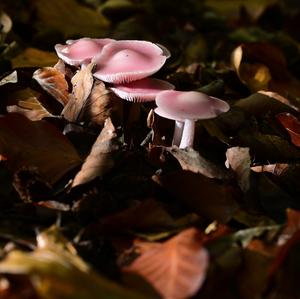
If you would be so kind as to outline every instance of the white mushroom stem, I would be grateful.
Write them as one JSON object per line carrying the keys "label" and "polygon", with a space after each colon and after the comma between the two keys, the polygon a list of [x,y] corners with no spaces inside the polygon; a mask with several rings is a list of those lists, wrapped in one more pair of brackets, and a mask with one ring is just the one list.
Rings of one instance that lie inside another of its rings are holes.
{"label": "white mushroom stem", "polygon": [[193,147],[194,138],[195,128],[195,122],[194,120],[186,119],[184,123],[184,124],[181,141],[179,147],[180,148]]}
{"label": "white mushroom stem", "polygon": [[182,136],[183,129],[184,125],[184,122],[176,120],[175,122],[174,133],[173,137],[172,144],[173,145],[179,146]]}

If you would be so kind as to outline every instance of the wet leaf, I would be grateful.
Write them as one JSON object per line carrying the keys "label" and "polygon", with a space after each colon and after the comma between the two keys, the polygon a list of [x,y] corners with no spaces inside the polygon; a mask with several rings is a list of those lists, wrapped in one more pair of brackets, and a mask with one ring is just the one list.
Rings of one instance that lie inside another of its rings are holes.
{"label": "wet leaf", "polygon": [[239,186],[243,192],[247,192],[249,190],[250,186],[250,175],[251,171],[250,168],[251,162],[251,158],[249,152],[249,148],[235,147],[231,147],[233,148],[229,148],[226,152],[226,155],[227,159],[225,163],[228,168],[230,167],[236,173]]}
{"label": "wet leaf", "polygon": [[59,71],[53,67],[45,67],[35,71],[33,75],[33,79],[37,81],[43,89],[51,95],[59,102],[64,106],[68,103],[69,99],[68,84],[63,74]]}
{"label": "wet leaf", "polygon": [[194,227],[183,231],[174,237],[163,243],[153,243],[141,242],[136,245],[141,254],[130,266],[123,267],[123,271],[133,272],[142,276],[151,283],[156,290],[161,294],[163,298],[176,299],[186,298],[194,295],[201,287],[205,279],[207,270],[209,263],[209,256],[207,250],[202,247],[202,243],[197,231]]}
{"label": "wet leaf", "polygon": [[0,151],[7,159],[8,166],[13,172],[23,167],[36,167],[37,171],[46,182],[54,183],[70,170],[77,166],[81,161],[76,151],[69,141],[52,125],[44,121],[30,121],[24,116],[14,113],[12,113],[0,118]]}
{"label": "wet leaf", "polygon": [[300,123],[298,119],[294,116],[292,114],[286,113],[279,113],[281,114],[277,114],[276,117],[285,128],[288,132],[291,138],[292,143],[297,146],[300,147]]}
{"label": "wet leaf", "polygon": [[89,182],[90,181],[97,177],[102,176],[113,168],[115,163],[114,160],[114,156],[115,152],[119,150],[120,146],[117,134],[115,129],[110,119],[107,119],[102,130],[99,135],[92,148],[90,153],[83,164],[81,170],[77,174],[73,180],[72,187]]}

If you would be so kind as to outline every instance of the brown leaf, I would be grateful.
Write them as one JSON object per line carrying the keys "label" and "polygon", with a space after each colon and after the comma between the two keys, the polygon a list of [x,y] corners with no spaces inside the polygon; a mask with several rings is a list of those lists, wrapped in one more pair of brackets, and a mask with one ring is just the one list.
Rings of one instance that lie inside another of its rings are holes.
{"label": "brown leaf", "polygon": [[114,154],[119,148],[118,136],[112,123],[110,119],[107,119],[102,130],[99,135],[92,148],[90,153],[83,164],[81,169],[75,177],[73,182],[72,187],[89,182],[95,178],[103,175],[112,169],[114,165]]}
{"label": "brown leaf", "polygon": [[43,89],[51,95],[59,102],[64,106],[68,103],[69,99],[68,84],[63,74],[55,68],[53,67],[45,67],[35,71],[33,75],[33,79],[35,79]]}
{"label": "brown leaf", "polygon": [[206,277],[206,273],[209,263],[209,256],[207,250],[202,247],[202,242],[198,235],[198,231],[194,228],[190,228],[181,232],[176,236],[163,243],[154,243],[142,242],[136,245],[142,254],[130,265],[123,268],[123,271],[136,273],[142,276],[151,283],[156,290],[160,293],[163,298],[170,299],[183,299],[194,295],[201,287]]}
{"label": "brown leaf", "polygon": [[53,115],[43,107],[41,103],[38,101],[36,97],[32,96],[26,100],[21,101],[23,100],[18,101],[18,105],[7,106],[7,111],[10,113],[16,112],[25,116],[29,119],[33,121],[41,120],[45,117],[53,117]]}
{"label": "brown leaf", "polygon": [[233,148],[229,148],[226,152],[226,157],[227,159],[225,163],[228,168],[230,167],[236,173],[239,186],[243,192],[247,192],[249,190],[250,186],[250,175],[251,171],[250,168],[251,162],[251,158],[249,152],[249,148],[237,147],[231,147]]}
{"label": "brown leaf", "polygon": [[184,149],[180,149],[176,146],[164,148],[177,159],[181,166],[183,170],[187,170],[195,173],[199,173],[209,178],[213,178],[224,179],[229,177],[228,173],[225,168],[223,168],[209,161],[204,158],[196,151],[191,148]]}
{"label": "brown leaf", "polygon": [[26,67],[46,67],[50,65],[54,65],[57,61],[57,56],[53,52],[49,52],[41,50],[34,48],[28,48],[24,50],[24,52],[17,56],[12,59],[12,66],[13,68]]}
{"label": "brown leaf", "polygon": [[213,179],[208,178],[200,174],[193,173],[188,171],[176,171],[159,176],[157,175],[152,177],[152,179],[166,189],[178,200],[184,203],[192,209],[196,213],[212,220],[217,220],[224,223],[228,221],[233,215],[233,213],[237,210],[238,205],[234,198],[235,196],[235,192],[232,187]]}
{"label": "brown leaf", "polygon": [[81,162],[80,158],[72,145],[65,136],[52,125],[44,121],[31,121],[24,116],[16,113],[10,113],[0,119],[0,153],[6,157],[8,166],[13,172],[23,167],[35,167],[43,180],[52,184],[59,180],[62,176],[75,167]]}
{"label": "brown leaf", "polygon": [[122,123],[123,111],[123,100],[118,97],[113,93],[106,88],[104,83],[99,80],[95,80],[94,85],[87,101],[84,107],[84,114],[83,118],[88,122],[98,125],[103,126],[105,120],[109,117],[112,119],[113,123]]}
{"label": "brown leaf", "polygon": [[251,170],[255,172],[261,173],[262,172],[269,172],[276,176],[280,176],[282,174],[289,168],[289,164],[283,163],[275,163],[277,164],[272,164],[255,166],[251,167]]}
{"label": "brown leaf", "polygon": [[292,143],[297,146],[300,147],[300,123],[298,119],[296,117],[289,113],[279,113],[281,114],[277,114],[276,117],[285,128],[288,132],[291,138]]}
{"label": "brown leaf", "polygon": [[94,64],[92,63],[87,66],[88,67],[83,68],[79,71],[73,76],[71,81],[73,86],[72,96],[62,112],[62,114],[67,120],[71,122],[80,121],[82,115],[83,109],[90,94],[93,86],[94,80],[92,73],[92,69],[94,68]]}

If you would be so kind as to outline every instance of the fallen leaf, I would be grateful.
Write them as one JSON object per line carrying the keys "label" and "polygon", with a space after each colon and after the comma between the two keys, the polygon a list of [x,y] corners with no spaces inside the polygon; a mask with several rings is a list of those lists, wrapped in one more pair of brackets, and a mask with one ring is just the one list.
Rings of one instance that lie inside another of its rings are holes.
{"label": "fallen leaf", "polygon": [[37,235],[37,248],[32,252],[26,252],[15,250],[11,251],[0,264],[0,272],[3,274],[10,274],[10,276],[19,275],[23,275],[29,278],[35,290],[42,299],[72,298],[77,299],[85,298],[89,299],[100,298],[108,298],[117,299],[121,298],[128,299],[145,299],[147,297],[129,290],[97,274],[91,270],[90,266],[79,257],[75,249],[59,232],[56,227],[51,228]]}
{"label": "fallen leaf", "polygon": [[18,81],[18,75],[16,70],[10,73],[11,74],[6,75],[0,79],[0,86],[2,86],[9,83],[17,83]]}
{"label": "fallen leaf", "polygon": [[23,167],[36,167],[37,171],[45,181],[52,184],[57,181],[70,170],[79,165],[81,161],[75,149],[65,136],[52,125],[44,121],[31,121],[24,116],[16,113],[10,113],[0,119],[0,153],[7,158],[7,164],[12,171],[16,171]]}
{"label": "fallen leaf", "polygon": [[71,82],[73,86],[72,96],[66,105],[62,112],[62,114],[68,121],[73,122],[80,121],[82,117],[84,108],[93,86],[94,80],[92,73],[92,68],[93,70],[95,64],[91,63],[86,67],[81,69],[72,77]]}
{"label": "fallen leaf", "polygon": [[260,173],[261,172],[268,172],[274,175],[279,176],[285,172],[289,167],[289,164],[283,163],[275,163],[277,164],[260,165],[251,167],[251,169],[252,171]]}
{"label": "fallen leaf", "polygon": [[193,173],[188,171],[175,171],[164,175],[156,175],[152,177],[153,180],[167,190],[172,196],[192,209],[192,211],[211,220],[216,220],[225,223],[231,218],[239,206],[235,200],[235,190],[233,190],[231,186],[225,184],[217,180],[208,178],[200,174]]}
{"label": "fallen leaf", "polygon": [[83,164],[81,170],[77,174],[73,180],[72,187],[89,182],[95,178],[103,175],[112,169],[114,165],[114,156],[115,152],[119,150],[120,146],[118,141],[118,137],[115,129],[110,119],[108,118],[105,123],[103,128],[95,142],[92,148],[90,153]]}
{"label": "fallen leaf", "polygon": [[21,101],[23,100],[18,101],[18,105],[7,106],[7,111],[10,113],[16,112],[25,116],[29,119],[33,121],[41,120],[42,119],[46,117],[53,117],[53,115],[45,108],[43,106],[37,99],[35,96],[31,97],[26,100]]}
{"label": "fallen leaf", "polygon": [[282,124],[289,134],[291,138],[292,143],[297,146],[300,147],[300,122],[296,117],[289,113],[279,113],[281,114],[277,114],[276,117],[279,121]]}
{"label": "fallen leaf", "polygon": [[190,172],[199,173],[209,178],[225,179],[229,177],[229,173],[223,168],[211,162],[204,158],[196,151],[191,148],[184,149],[180,149],[175,146],[171,147],[166,147],[165,150],[173,155],[177,159],[181,166],[183,170],[192,171]]}
{"label": "fallen leaf", "polygon": [[0,11],[0,30],[1,30],[0,34],[7,34],[11,29],[13,24],[11,19],[4,11]]}
{"label": "fallen leaf", "polygon": [[111,118],[114,124],[122,124],[123,116],[123,100],[121,99],[112,92],[106,88],[105,84],[99,80],[95,80],[93,87],[84,107],[83,115],[83,119],[87,122],[93,124],[100,125],[98,126],[103,126],[106,119],[109,117]]}
{"label": "fallen leaf", "polygon": [[251,172],[250,167],[251,163],[251,159],[249,151],[249,148],[237,147],[231,147],[233,148],[229,148],[226,152],[226,157],[227,159],[225,163],[228,168],[230,167],[236,174],[237,176],[237,180],[240,187],[243,192],[247,192],[249,190],[250,186],[250,176]]}
{"label": "fallen leaf", "polygon": [[27,67],[48,67],[49,65],[53,65],[57,62],[58,58],[57,57],[53,52],[49,52],[41,50],[34,48],[28,48],[24,50],[25,51],[12,59],[12,67],[14,68]]}
{"label": "fallen leaf", "polygon": [[42,88],[52,96],[59,102],[64,106],[68,103],[69,99],[68,84],[63,74],[55,68],[53,67],[45,67],[39,69],[35,71],[33,75],[33,79],[37,81]]}
{"label": "fallen leaf", "polygon": [[130,265],[122,268],[123,271],[136,273],[142,276],[151,283],[156,290],[160,293],[163,298],[170,299],[183,299],[194,295],[201,287],[205,279],[207,270],[209,263],[209,255],[207,250],[202,247],[202,243],[197,231],[194,227],[183,231],[174,237],[163,243],[155,243],[141,242],[137,244],[137,248],[142,254]]}

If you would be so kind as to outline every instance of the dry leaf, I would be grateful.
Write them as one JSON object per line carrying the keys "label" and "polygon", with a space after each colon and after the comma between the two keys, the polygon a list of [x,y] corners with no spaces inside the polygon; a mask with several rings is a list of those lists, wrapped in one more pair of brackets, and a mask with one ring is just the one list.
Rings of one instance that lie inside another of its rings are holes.
{"label": "dry leaf", "polygon": [[251,167],[251,170],[255,172],[261,173],[262,172],[267,172],[271,173],[276,176],[280,176],[282,174],[289,168],[289,164],[283,163],[275,163],[277,164],[272,164],[255,166]]}
{"label": "dry leaf", "polygon": [[5,12],[1,11],[0,12],[0,34],[7,34],[11,29],[13,24],[11,19]]}
{"label": "dry leaf", "polygon": [[33,75],[33,79],[35,79],[43,89],[51,95],[59,102],[64,106],[68,103],[69,99],[68,84],[63,74],[59,71],[53,67],[45,67],[35,71]]}
{"label": "dry leaf", "polygon": [[94,64],[92,63],[87,66],[88,67],[83,68],[74,75],[71,81],[73,86],[72,96],[62,112],[62,114],[68,121],[73,122],[80,121],[83,114],[83,110],[87,100],[91,92],[93,86],[94,80],[92,73],[92,69],[94,68]]}
{"label": "dry leaf", "polygon": [[100,133],[92,148],[90,153],[83,164],[81,170],[77,174],[74,179],[72,187],[89,182],[95,178],[103,175],[112,169],[114,165],[114,154],[119,148],[119,144],[116,131],[110,119],[107,119],[105,122],[104,127]]}
{"label": "dry leaf", "polygon": [[10,113],[0,119],[0,154],[4,155],[7,159],[7,164],[12,171],[16,171],[23,167],[35,167],[43,180],[52,184],[56,182],[65,174],[70,170],[79,165],[81,161],[79,156],[73,146],[65,136],[54,126],[44,121],[31,121],[23,115],[15,113]]}
{"label": "dry leaf", "polygon": [[249,148],[237,147],[231,147],[233,148],[229,148],[226,152],[226,157],[227,159],[225,163],[226,167],[229,168],[229,167],[235,172],[237,176],[237,180],[240,187],[243,192],[247,192],[249,190],[250,186],[250,175],[251,171],[250,168],[251,162],[251,158],[249,152]]}
{"label": "dry leaf", "polygon": [[35,121],[43,119],[45,117],[53,117],[53,115],[43,107],[41,103],[38,101],[36,97],[31,97],[26,100],[21,101],[23,100],[18,101],[18,105],[7,106],[7,111],[10,113],[16,112],[17,113],[22,114],[32,121]]}
{"label": "dry leaf", "polygon": [[209,161],[204,158],[196,151],[191,148],[184,149],[180,149],[174,146],[165,149],[172,154],[176,158],[180,164],[183,170],[187,170],[195,173],[199,173],[209,178],[213,178],[222,179],[228,178],[229,174],[225,171],[227,170]]}
{"label": "dry leaf", "polygon": [[13,72],[7,75],[0,79],[0,86],[2,86],[9,83],[16,83],[18,82],[18,78],[17,71],[13,71]]}
{"label": "dry leaf", "polygon": [[152,284],[154,288],[158,291],[163,298],[168,299],[182,299],[193,296],[201,287],[206,277],[206,274],[209,263],[209,258],[208,251],[202,247],[202,242],[198,235],[198,231],[194,228],[190,228],[181,232],[176,236],[163,243],[155,243],[141,242],[137,244],[137,248],[140,250],[141,254],[130,266],[123,267],[123,271],[136,273],[142,276]]}
{"label": "dry leaf", "polygon": [[109,116],[113,121],[115,123],[122,123],[123,111],[123,100],[118,97],[113,93],[106,88],[104,83],[99,80],[95,80],[94,85],[87,101],[84,107],[83,118],[88,122],[92,124],[103,126],[105,121]]}
{"label": "dry leaf", "polygon": [[34,48],[28,48],[24,50],[24,52],[17,56],[12,59],[12,66],[13,68],[26,67],[46,67],[50,65],[54,65],[57,61],[57,57],[55,53],[41,50]]}
{"label": "dry leaf", "polygon": [[296,117],[289,113],[279,113],[281,114],[277,114],[276,117],[288,132],[291,138],[292,143],[297,146],[300,147],[300,122]]}

